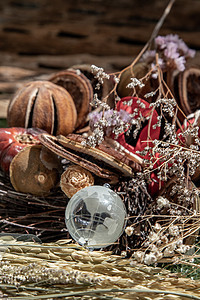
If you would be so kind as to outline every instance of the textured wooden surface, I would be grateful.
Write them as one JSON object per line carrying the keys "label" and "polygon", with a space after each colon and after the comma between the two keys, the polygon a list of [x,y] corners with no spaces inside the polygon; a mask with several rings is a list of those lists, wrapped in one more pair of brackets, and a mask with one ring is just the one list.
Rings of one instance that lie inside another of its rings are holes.
{"label": "textured wooden surface", "polygon": [[[23,54],[50,54],[54,55],[82,53],[88,53],[96,55],[135,55],[148,39],[156,23],[162,14],[169,0],[153,0],[149,1],[143,0],[118,0],[112,1],[96,0],[67,0],[1,0],[0,9],[1,18],[0,31],[1,51]],[[199,19],[200,7],[200,0],[176,0],[176,1],[160,32],[161,34],[176,33],[180,35],[189,45],[196,48],[200,48],[200,40],[198,37],[200,33],[200,23]]]}
{"label": "textured wooden surface", "polygon": [[[139,52],[148,40],[154,27],[162,14],[169,0],[117,0],[113,1],[93,0],[86,1],[82,0],[0,0],[0,117],[6,117],[6,108],[9,100],[18,87],[27,81],[37,78],[45,78],[49,74],[76,64],[86,63],[95,64],[102,67],[107,71],[118,71],[128,65]],[[199,18],[200,0],[176,0],[159,33],[164,35],[171,33],[177,34],[192,48],[200,50],[200,22]],[[195,59],[199,64],[199,55]]]}

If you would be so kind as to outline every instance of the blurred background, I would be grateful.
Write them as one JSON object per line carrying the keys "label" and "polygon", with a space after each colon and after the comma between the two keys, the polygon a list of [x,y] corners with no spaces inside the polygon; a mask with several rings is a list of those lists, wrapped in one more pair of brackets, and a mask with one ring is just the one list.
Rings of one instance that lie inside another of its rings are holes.
{"label": "blurred background", "polygon": [[[153,30],[169,1],[165,0],[153,0],[149,1],[143,0],[87,0],[0,0],[0,118],[6,118],[6,111],[9,99],[18,87],[25,81],[48,74],[71,66],[75,64],[94,64],[108,71],[118,71],[129,65],[148,40]],[[172,33],[177,34],[186,42],[189,47],[198,50],[194,61],[199,63],[200,36],[200,0],[176,0],[159,33],[163,35]]]}

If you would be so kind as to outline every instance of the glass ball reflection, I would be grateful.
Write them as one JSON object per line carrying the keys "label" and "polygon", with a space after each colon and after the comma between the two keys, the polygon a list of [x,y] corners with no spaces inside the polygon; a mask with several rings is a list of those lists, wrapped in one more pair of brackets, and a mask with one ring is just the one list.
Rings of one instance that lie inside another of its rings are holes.
{"label": "glass ball reflection", "polygon": [[66,209],[65,218],[67,228],[72,238],[80,244],[88,248],[95,249],[102,248],[112,244],[121,236],[125,227],[126,219],[126,210],[122,200],[116,193],[109,188],[102,186],[89,186],[78,191],[77,193],[73,195],[68,204]]}

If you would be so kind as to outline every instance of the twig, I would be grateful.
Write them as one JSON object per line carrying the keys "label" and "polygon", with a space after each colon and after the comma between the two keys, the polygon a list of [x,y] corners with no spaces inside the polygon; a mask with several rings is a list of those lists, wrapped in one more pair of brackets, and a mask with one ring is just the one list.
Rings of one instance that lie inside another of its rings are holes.
{"label": "twig", "polygon": [[0,220],[0,223],[11,225],[18,227],[29,229],[38,230],[53,231],[58,232],[56,231],[60,231],[60,229],[48,228],[43,229],[45,228],[38,228],[33,226],[29,226],[15,223],[16,222],[11,222],[4,219],[5,220]]}
{"label": "twig", "polygon": [[166,8],[165,9],[163,14],[156,25],[151,35],[149,40],[148,41],[142,49],[135,59],[131,64],[131,65],[126,68],[122,70],[123,72],[130,67],[131,67],[136,64],[136,62],[140,59],[143,54],[148,48],[151,44],[154,39],[157,35],[164,22],[164,21],[170,12],[173,5],[176,0],[170,0]]}

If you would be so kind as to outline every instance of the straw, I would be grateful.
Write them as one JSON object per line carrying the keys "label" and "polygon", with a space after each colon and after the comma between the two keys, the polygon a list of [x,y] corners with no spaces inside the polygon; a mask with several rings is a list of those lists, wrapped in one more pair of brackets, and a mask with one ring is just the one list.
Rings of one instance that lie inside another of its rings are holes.
{"label": "straw", "polygon": [[136,299],[135,297],[143,297],[138,299],[157,299],[155,295],[160,295],[164,299],[185,299],[182,297],[193,299],[200,299],[200,282],[185,278],[177,273],[171,273],[167,270],[154,266],[146,266],[137,262],[133,259],[125,259],[121,256],[113,255],[109,252],[99,251],[90,251],[83,248],[77,244],[71,244],[69,240],[60,240],[55,243],[50,243],[40,244],[32,242],[27,242],[17,241],[12,237],[6,236],[0,239],[0,252],[2,256],[0,263],[0,291],[4,297],[8,297],[8,299],[54,299],[58,298],[91,299]]}

